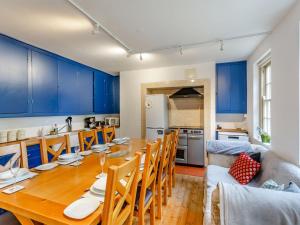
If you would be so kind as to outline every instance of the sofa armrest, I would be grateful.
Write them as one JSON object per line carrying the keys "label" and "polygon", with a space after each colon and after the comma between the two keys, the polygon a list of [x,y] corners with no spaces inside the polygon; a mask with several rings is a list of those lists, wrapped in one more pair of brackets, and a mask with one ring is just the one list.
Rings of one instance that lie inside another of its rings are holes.
{"label": "sofa armrest", "polygon": [[215,165],[227,168],[229,168],[236,159],[239,156],[226,155],[220,154],[216,154],[208,153],[208,164],[211,165]]}

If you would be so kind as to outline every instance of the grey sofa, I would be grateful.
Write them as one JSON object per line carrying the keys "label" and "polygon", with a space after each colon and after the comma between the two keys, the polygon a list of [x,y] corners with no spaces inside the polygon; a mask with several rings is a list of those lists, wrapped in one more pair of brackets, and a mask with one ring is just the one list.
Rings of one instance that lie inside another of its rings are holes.
{"label": "grey sofa", "polygon": [[[215,225],[219,224],[219,216],[218,208],[219,198],[217,190],[216,192],[218,182],[233,184],[239,184],[228,172],[231,165],[237,157],[235,156],[224,155],[216,154],[208,154],[209,165],[208,165],[205,179],[204,192],[204,225]],[[268,151],[264,148],[262,146],[252,145],[253,151],[256,152],[261,152],[261,159],[262,167],[259,173],[248,185],[259,188],[266,180],[272,179],[278,183],[287,185],[291,181],[295,182],[300,187],[300,168],[290,163],[283,160],[276,155],[272,151]]]}

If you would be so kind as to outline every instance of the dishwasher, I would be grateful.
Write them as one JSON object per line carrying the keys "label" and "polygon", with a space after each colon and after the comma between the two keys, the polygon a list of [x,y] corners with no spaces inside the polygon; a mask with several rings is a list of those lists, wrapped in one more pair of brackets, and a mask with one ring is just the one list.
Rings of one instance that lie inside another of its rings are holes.
{"label": "dishwasher", "polygon": [[204,160],[204,131],[202,130],[194,129],[190,129],[192,130],[188,130],[187,140],[188,144],[187,159],[187,163],[191,165],[203,166],[205,165]]}

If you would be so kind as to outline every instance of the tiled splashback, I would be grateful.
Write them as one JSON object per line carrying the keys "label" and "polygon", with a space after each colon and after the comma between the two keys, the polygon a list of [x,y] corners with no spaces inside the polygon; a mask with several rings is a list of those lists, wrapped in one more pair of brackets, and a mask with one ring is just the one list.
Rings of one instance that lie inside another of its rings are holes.
{"label": "tiled splashback", "polygon": [[203,103],[204,103],[203,99],[195,98],[179,98],[177,99],[169,99],[169,125],[170,127],[175,126],[188,126],[203,127],[204,125],[204,116]]}

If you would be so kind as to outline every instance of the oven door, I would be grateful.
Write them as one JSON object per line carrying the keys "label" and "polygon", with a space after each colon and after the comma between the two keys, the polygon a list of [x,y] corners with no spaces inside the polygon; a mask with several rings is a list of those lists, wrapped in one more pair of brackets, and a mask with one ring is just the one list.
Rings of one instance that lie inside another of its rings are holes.
{"label": "oven door", "polygon": [[179,146],[177,147],[176,158],[176,162],[179,163],[187,164],[187,146]]}

